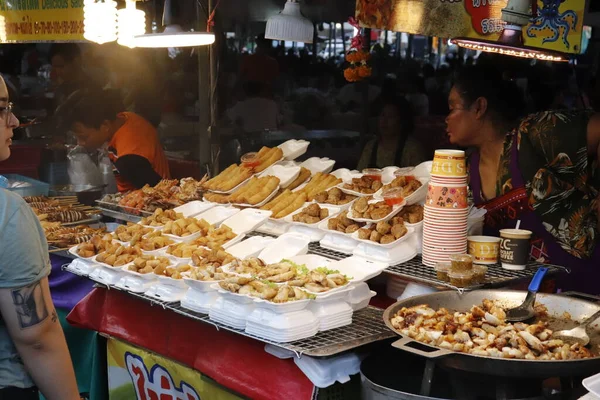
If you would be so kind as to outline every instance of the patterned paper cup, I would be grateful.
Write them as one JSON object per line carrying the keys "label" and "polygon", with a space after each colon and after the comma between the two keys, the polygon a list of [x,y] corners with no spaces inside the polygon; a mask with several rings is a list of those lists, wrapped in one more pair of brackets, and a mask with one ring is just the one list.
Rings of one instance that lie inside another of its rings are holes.
{"label": "patterned paper cup", "polygon": [[432,176],[453,177],[463,177],[467,175],[465,153],[461,150],[436,150],[435,153],[431,173]]}
{"label": "patterned paper cup", "polygon": [[428,190],[425,204],[430,207],[437,208],[458,210],[463,209],[467,209],[468,206],[467,201],[467,187],[463,185],[435,185],[430,183],[428,186]]}

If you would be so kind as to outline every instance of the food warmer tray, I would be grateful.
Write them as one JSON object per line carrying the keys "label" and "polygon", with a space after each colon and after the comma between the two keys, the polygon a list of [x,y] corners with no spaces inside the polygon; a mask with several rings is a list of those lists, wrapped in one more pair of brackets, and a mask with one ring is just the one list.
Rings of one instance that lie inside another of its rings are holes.
{"label": "food warmer tray", "polygon": [[[422,257],[419,255],[409,261],[386,268],[383,272],[392,275],[398,276],[407,280],[418,282],[441,289],[451,289],[462,293],[463,292],[485,288],[492,288],[505,287],[515,283],[531,279],[539,267],[545,267],[549,269],[547,274],[556,274],[560,272],[569,272],[569,269],[560,266],[548,264],[534,263],[529,264],[525,270],[517,271],[503,269],[500,264],[488,265],[488,270],[485,283],[471,286],[466,288],[459,288],[449,283],[437,279],[436,271],[432,268],[422,264]],[[321,247],[318,243],[310,243],[308,254],[315,254],[336,260],[340,260],[349,257],[349,255],[339,252]],[[274,236],[255,232],[247,234],[247,236]]]}
{"label": "food warmer tray", "polygon": [[[588,376],[600,370],[600,358],[598,347],[600,343],[600,330],[589,328],[590,344],[594,357],[585,359],[563,360],[559,361],[549,360],[531,360],[498,358],[451,351],[423,343],[402,335],[393,328],[390,320],[401,308],[425,304],[434,309],[442,307],[452,310],[466,312],[474,305],[481,305],[484,299],[501,302],[501,306],[506,309],[516,307],[522,303],[528,292],[521,291],[492,289],[461,293],[453,291],[445,291],[408,298],[397,302],[387,308],[383,315],[384,321],[391,331],[402,337],[391,346],[426,358],[434,362],[436,366],[440,366],[468,372],[482,373],[492,376],[538,378],[584,376]],[[571,322],[564,322],[562,316],[567,315],[574,321],[581,321],[600,310],[600,304],[563,295],[537,293],[536,303],[541,303],[546,307],[551,318],[549,328],[553,330],[570,328],[577,324]]]}

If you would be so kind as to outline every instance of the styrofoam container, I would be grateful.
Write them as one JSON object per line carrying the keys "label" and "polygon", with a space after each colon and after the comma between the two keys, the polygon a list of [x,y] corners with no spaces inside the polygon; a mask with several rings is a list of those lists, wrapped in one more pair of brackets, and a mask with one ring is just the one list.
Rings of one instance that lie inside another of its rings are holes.
{"label": "styrofoam container", "polygon": [[301,170],[299,166],[287,166],[276,164],[269,167],[259,174],[259,176],[274,176],[280,179],[280,187],[285,188],[291,184],[298,176]]}
{"label": "styrofoam container", "polygon": [[403,293],[398,299],[398,301],[412,297],[433,293],[437,292],[437,290],[429,286],[418,284],[410,281],[407,285]]}
{"label": "styrofoam container", "polygon": [[[122,289],[136,293],[143,293],[147,291],[155,282],[155,278],[147,280],[134,276],[127,274],[124,275],[116,284],[117,287]],[[151,276],[154,274],[146,274]]]}
{"label": "styrofoam container", "polygon": [[307,150],[311,142],[304,140],[291,139],[277,146],[282,150],[284,159],[290,161],[294,160],[304,154]]}
{"label": "styrofoam container", "polygon": [[272,310],[264,308],[255,308],[247,317],[248,322],[276,332],[309,327],[317,321],[317,318],[314,313],[306,309],[285,313],[278,313]]}
{"label": "styrofoam container", "polygon": [[351,254],[359,243],[351,237],[351,235],[327,229],[327,222],[326,221],[324,225],[320,224],[318,228],[325,232],[325,236],[319,242],[321,247],[332,250],[347,254]]}
{"label": "styrofoam container", "polygon": [[304,289],[307,293],[313,294],[316,298],[312,302],[324,303],[341,300],[345,301],[351,291],[355,289],[354,285],[351,284],[351,280],[347,284],[339,287],[330,289],[327,291],[318,293],[314,292]]}
{"label": "styrofoam container", "polygon": [[121,268],[124,273],[124,275],[135,279],[139,281],[149,282],[149,281],[153,282],[157,280],[157,275],[150,273],[146,274],[142,274],[138,272],[127,269],[134,264],[132,263],[125,265]]}
{"label": "styrofoam container", "polygon": [[417,177],[430,177],[433,164],[432,160],[428,161],[426,161],[416,166],[412,172],[412,176],[413,175]]}
{"label": "styrofoam container", "polygon": [[120,280],[123,275],[123,271],[119,268],[115,268],[101,264],[98,264],[98,268],[94,269],[89,275],[89,278],[100,283],[107,285],[114,285]]}
{"label": "styrofoam container", "polygon": [[255,229],[258,232],[278,236],[282,235],[288,231],[291,226],[292,225],[282,220],[284,219],[278,220],[270,218],[266,222]]}
{"label": "styrofoam container", "polygon": [[[428,185],[429,181],[428,178],[416,178],[423,184],[418,189],[409,196],[405,197],[406,205],[411,205],[418,204],[424,202],[427,195]],[[375,193],[374,198],[378,200],[383,200],[383,188]]]}
{"label": "styrofoam container", "polygon": [[209,314],[210,307],[214,304],[218,297],[218,293],[215,291],[203,292],[199,292],[190,287],[181,301],[181,306],[196,312],[207,314]]}
{"label": "styrofoam container", "polygon": [[150,256],[161,257],[171,257],[166,253],[166,249],[167,251],[169,245],[162,247],[162,248],[150,251],[145,250],[141,250],[143,255]]}
{"label": "styrofoam container", "polygon": [[349,382],[352,375],[360,373],[361,356],[355,352],[349,352],[330,358],[315,358],[303,355],[301,358],[294,357],[294,362],[298,367],[309,379],[316,387],[322,388],[326,388],[332,385],[337,381],[343,384]]}
{"label": "styrofoam container", "polygon": [[170,302],[174,302],[181,301],[188,289],[187,287],[183,288],[170,285],[166,285],[161,283],[155,283],[144,293],[145,295],[161,301]]}
{"label": "styrofoam container", "polygon": [[275,240],[275,238],[259,236],[253,236],[236,244],[231,246],[228,250],[228,253],[235,257],[239,259],[243,259],[257,256],[264,248]]}
{"label": "styrofoam container", "polygon": [[69,264],[69,269],[73,270],[81,274],[88,275],[95,269],[99,266],[91,261],[92,257],[88,260],[82,259],[75,259]]}
{"label": "styrofoam container", "polygon": [[241,210],[237,208],[228,206],[217,205],[202,213],[196,216],[197,219],[201,220],[203,219],[212,225],[218,226],[225,220],[240,212]]}
{"label": "styrofoam container", "polygon": [[329,173],[333,168],[335,164],[335,160],[332,160],[328,158],[311,157],[300,164],[300,167],[303,167],[311,171],[311,174],[315,174],[320,172],[323,173]]}
{"label": "styrofoam container", "polygon": [[364,282],[377,276],[390,265],[386,263],[368,260],[357,256],[352,256],[338,261],[334,261],[329,264],[328,268],[334,270],[338,270],[343,274],[349,277],[352,277],[351,282],[356,283]]}
{"label": "styrofoam container", "polygon": [[219,284],[220,280],[207,281],[203,281],[192,279],[188,277],[184,277],[183,280],[185,284],[195,291],[200,292],[216,292],[220,289],[219,285],[215,286],[215,284]]}
{"label": "styrofoam container", "polygon": [[210,203],[199,201],[193,201],[180,206],[174,209],[175,212],[183,214],[183,216],[187,218],[190,217],[194,217],[214,207],[215,205],[214,203]]}
{"label": "styrofoam container", "polygon": [[318,324],[315,324],[304,331],[300,333],[291,334],[285,333],[269,333],[268,331],[264,331],[260,330],[253,325],[246,324],[246,333],[274,342],[283,343],[287,343],[296,341],[308,338],[313,336],[318,333]]}
{"label": "styrofoam container", "polygon": [[600,374],[596,374],[583,380],[582,382],[584,387],[592,394],[600,398]]}
{"label": "styrofoam container", "polygon": [[320,303],[316,302],[312,302],[308,307],[320,321],[320,331],[331,329],[351,323],[353,310],[349,304],[342,300],[334,301]]}
{"label": "styrofoam container", "polygon": [[305,308],[310,301],[310,299],[290,301],[283,303],[276,303],[258,298],[255,298],[256,308],[268,309],[277,313],[287,313],[301,310]]}
{"label": "styrofoam container", "polygon": [[309,227],[314,228],[318,228],[319,224],[324,221],[337,215],[342,211],[340,207],[325,205],[318,205],[322,209],[327,209],[329,213],[329,216],[318,222],[311,224],[299,222],[293,220],[293,216],[301,213],[309,206],[315,203],[309,202],[304,204],[302,207],[283,218],[283,220],[293,225],[297,225]]}
{"label": "styrofoam container", "polygon": [[78,255],[76,251],[79,245],[79,244],[69,248],[68,253],[72,255],[78,259],[84,260],[92,262],[94,260],[95,256],[87,257],[82,257]]}
{"label": "styrofoam container", "polygon": [[[358,231],[354,232],[352,235],[353,239],[366,244],[383,248],[390,249],[399,246],[404,242],[411,239],[415,232],[413,228],[407,227],[407,233],[403,236],[390,243],[385,244],[381,244],[370,240],[364,239],[360,239]],[[371,228],[374,224],[370,224],[364,227],[367,228]]]}
{"label": "styrofoam container", "polygon": [[[353,217],[353,211],[351,207],[348,212],[347,217],[352,220],[360,222],[371,223],[377,223],[382,221],[386,221],[390,219],[399,213],[406,204],[406,199],[400,204],[392,206],[392,211],[384,217],[379,219],[373,219],[359,218]],[[377,200],[370,200],[368,204],[373,204],[381,202]]]}
{"label": "styrofoam container", "polygon": [[310,241],[307,237],[290,233],[286,233],[275,240],[265,247],[257,257],[269,264],[278,262],[282,259],[286,258],[288,259],[295,256],[305,254],[308,252],[308,246]]}
{"label": "styrofoam container", "polygon": [[354,255],[362,257],[368,260],[377,261],[389,264],[390,265],[397,265],[408,261],[415,257],[418,253],[417,248],[417,241],[416,236],[412,236],[409,240],[401,243],[401,245],[390,249],[371,245],[367,243],[359,243],[356,247],[353,252]]}
{"label": "styrofoam container", "polygon": [[248,318],[255,309],[255,304],[252,298],[249,298],[250,302],[245,302],[243,303],[232,300],[220,295],[210,308],[209,317],[217,321],[236,328],[239,329],[245,329],[246,322]]}
{"label": "styrofoam container", "polygon": [[188,243],[193,241],[202,236],[203,232],[199,231],[195,233],[190,235],[184,236],[178,236],[176,235],[163,233],[163,237],[164,236],[176,242],[177,243]]}
{"label": "styrofoam container", "polygon": [[312,228],[307,226],[295,225],[290,225],[287,232],[295,234],[302,235],[308,238],[312,242],[318,242],[324,238],[325,234],[322,230],[316,228]]}
{"label": "styrofoam container", "polygon": [[271,211],[252,209],[245,209],[223,221],[222,225],[225,225],[232,229],[232,231],[239,235],[255,230],[258,226],[262,225],[268,219],[272,213]]}
{"label": "styrofoam container", "polygon": [[184,279],[173,279],[173,278],[162,275],[156,275],[160,284],[182,289],[187,289],[187,284],[182,280]]}
{"label": "styrofoam container", "polygon": [[337,178],[342,180],[344,183],[348,183],[352,181],[353,178],[360,178],[363,174],[356,170],[351,170],[344,168],[334,170],[331,174]]}

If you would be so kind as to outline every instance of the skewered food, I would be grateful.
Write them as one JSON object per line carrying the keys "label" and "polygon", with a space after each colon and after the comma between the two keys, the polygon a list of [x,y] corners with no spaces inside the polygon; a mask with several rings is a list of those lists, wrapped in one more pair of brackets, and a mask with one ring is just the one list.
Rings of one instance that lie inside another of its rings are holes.
{"label": "skewered food", "polygon": [[245,185],[230,195],[229,202],[236,204],[244,204],[255,205],[260,203],[263,201],[276,190],[280,182],[279,178],[272,176],[265,176],[260,178],[254,177]]}
{"label": "skewered food", "polygon": [[128,223],[127,225],[121,225],[113,232],[113,236],[118,240],[123,242],[138,241],[143,236],[149,233],[153,232],[153,229],[145,227],[139,224]]}
{"label": "skewered food", "polygon": [[569,344],[551,337],[553,333],[548,327],[548,322],[538,306],[537,310],[540,321],[530,325],[522,322],[512,324],[505,321],[506,315],[503,309],[490,300],[484,300],[482,306],[473,306],[469,312],[452,312],[444,308],[435,310],[424,304],[399,310],[391,319],[391,323],[398,332],[415,340],[445,349],[482,356],[532,360],[566,360],[588,358],[593,356],[589,349],[579,344]]}
{"label": "skewered food", "polygon": [[373,194],[382,188],[383,184],[378,180],[373,179],[368,176],[363,176],[359,178],[353,178],[351,183],[347,183],[343,185],[343,188],[349,190],[360,193],[365,194]]}
{"label": "skewered food", "polygon": [[404,206],[398,215],[399,218],[401,218],[408,223],[412,224],[417,223],[423,220],[424,210],[423,206],[419,205],[412,205],[408,206]]}
{"label": "skewered food", "polygon": [[283,218],[303,206],[307,200],[307,196],[305,192],[302,191],[298,192],[292,192],[288,188],[286,190],[262,207],[260,208],[263,210],[268,210],[272,211],[271,218],[278,219]]}
{"label": "skewered food", "polygon": [[323,191],[317,194],[314,198],[315,201],[322,204],[343,205],[347,204],[355,200],[357,196],[350,195],[345,193],[338,188],[333,188],[328,191]]}
{"label": "skewered food", "polygon": [[171,261],[166,257],[159,257],[143,255],[138,257],[135,257],[132,263],[126,267],[127,270],[135,272],[142,274],[154,273],[158,275],[165,275],[167,268],[171,265]]}
{"label": "skewered food", "polygon": [[212,227],[208,222],[204,220],[200,220],[193,218],[180,218],[175,221],[170,221],[166,223],[162,232],[166,234],[170,234],[181,237],[184,237],[201,232],[202,235],[206,235],[206,234]]}
{"label": "skewered food", "polygon": [[84,258],[90,258],[107,249],[112,245],[112,236],[109,234],[102,236],[95,236],[88,241],[77,246],[75,253]]}
{"label": "skewered food", "polygon": [[133,244],[132,242],[132,246],[138,247],[142,250],[147,251],[153,251],[161,249],[165,247],[174,243],[174,241],[162,235],[163,234],[159,231],[148,234],[146,237],[140,239],[137,243]]}
{"label": "skewered food", "polygon": [[220,191],[226,192],[234,188],[252,176],[253,174],[251,169],[233,164],[224,170],[216,176],[205,183],[204,187],[209,190]]}
{"label": "skewered food", "polygon": [[211,249],[199,248],[191,255],[194,266],[203,267],[210,266],[217,267],[221,267],[225,265],[229,264],[235,260],[235,257],[228,253],[224,250],[220,248]]}
{"label": "skewered food", "polygon": [[355,232],[366,225],[362,222],[351,221],[347,216],[349,212],[342,212],[341,214],[328,220],[328,229],[336,231],[343,233],[351,234]]}
{"label": "skewered food", "polygon": [[119,267],[129,263],[133,261],[137,257],[142,255],[140,249],[136,247],[127,247],[117,244],[112,244],[96,256],[96,261],[102,263],[115,267]]}
{"label": "skewered food", "polygon": [[45,196],[26,196],[22,198],[24,199],[23,200],[28,203],[44,203],[51,200],[49,198]]}
{"label": "skewered food", "polygon": [[287,189],[292,190],[296,188],[308,180],[311,176],[311,172],[308,168],[301,167],[300,173],[299,173],[298,177],[287,186]]}
{"label": "skewered food", "polygon": [[59,248],[67,248],[77,244],[83,243],[91,240],[94,236],[101,235],[105,232],[105,228],[94,228],[84,225],[69,227],[65,227],[59,222],[40,221],[43,228],[49,245]]}
{"label": "skewered food", "polygon": [[384,218],[392,212],[393,207],[389,205],[383,201],[374,203],[369,203],[370,197],[362,197],[352,204],[352,218],[359,218],[377,220]]}
{"label": "skewered food", "polygon": [[406,198],[412,194],[423,185],[421,182],[413,176],[408,176],[399,176],[394,179],[391,183],[383,186],[384,190],[391,188],[402,188],[402,196]]}
{"label": "skewered food", "polygon": [[[85,212],[74,210],[64,209],[64,210],[47,214],[38,215],[38,218],[47,220],[53,222],[71,223],[85,220],[89,219],[89,215]],[[47,216],[44,218],[43,216]]]}
{"label": "skewered food", "polygon": [[292,216],[293,221],[298,222],[309,224],[314,224],[319,222],[329,217],[329,210],[325,208],[321,208],[318,204],[312,203],[300,212]]}
{"label": "skewered food", "polygon": [[228,242],[233,239],[238,235],[230,229],[232,228],[225,225],[221,225],[220,227],[211,231],[205,236],[199,238],[192,242],[200,246],[204,246],[212,249],[221,247]]}
{"label": "skewered food", "polygon": [[335,177],[334,175],[317,172],[311,179],[308,184],[301,190],[307,194],[308,201],[314,200],[315,196],[320,193],[343,182],[341,179]]}

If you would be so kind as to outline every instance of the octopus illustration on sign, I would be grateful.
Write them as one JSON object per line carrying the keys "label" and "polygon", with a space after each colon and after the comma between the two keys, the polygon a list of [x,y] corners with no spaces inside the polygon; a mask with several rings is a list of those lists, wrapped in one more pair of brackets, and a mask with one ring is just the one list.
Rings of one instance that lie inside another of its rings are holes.
{"label": "octopus illustration on sign", "polygon": [[561,13],[559,9],[560,5],[566,0],[542,0],[542,6],[538,11],[538,15],[532,19],[531,24],[526,30],[528,37],[536,38],[540,35],[547,29],[551,32],[551,36],[543,38],[542,43],[555,42],[560,38],[568,50],[570,46],[568,39],[568,35],[571,29],[575,31],[578,19],[577,14],[572,10],[568,10]]}

